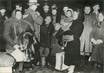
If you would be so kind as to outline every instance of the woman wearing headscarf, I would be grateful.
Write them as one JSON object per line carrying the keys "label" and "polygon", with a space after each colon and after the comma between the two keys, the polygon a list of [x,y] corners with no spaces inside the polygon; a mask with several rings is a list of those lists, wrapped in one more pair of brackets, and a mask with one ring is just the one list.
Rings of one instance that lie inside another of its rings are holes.
{"label": "woman wearing headscarf", "polygon": [[[17,48],[19,49],[20,45],[19,38],[20,34],[22,34],[24,32],[29,32],[33,34],[33,28],[30,23],[22,19],[22,12],[20,10],[16,10],[15,13],[15,17],[11,17],[10,19],[6,20],[5,25],[4,33],[4,37],[6,41],[6,52],[10,54],[14,51],[15,51],[16,47]],[[16,58],[17,58],[19,57],[15,57],[16,56],[18,55],[14,55],[14,58],[16,59],[16,63],[17,62],[20,62],[20,66],[19,64],[20,68],[19,66],[19,71],[22,71],[23,67],[23,63],[21,63],[21,61],[18,61]]]}

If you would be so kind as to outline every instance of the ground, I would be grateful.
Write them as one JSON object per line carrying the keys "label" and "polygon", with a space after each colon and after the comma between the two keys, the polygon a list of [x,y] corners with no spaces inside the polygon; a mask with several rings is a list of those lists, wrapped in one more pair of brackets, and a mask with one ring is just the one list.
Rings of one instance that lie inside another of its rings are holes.
{"label": "ground", "polygon": [[[93,63],[91,62],[85,61],[87,60],[82,60],[81,64],[78,68],[77,66],[74,73],[104,73],[102,72],[101,71],[101,70],[95,67]],[[66,72],[61,72],[57,71],[50,67],[46,68],[43,68],[39,66],[34,66],[33,69],[30,70],[25,68],[24,71],[24,73],[68,73]],[[18,72],[17,71],[17,73],[18,73]]]}

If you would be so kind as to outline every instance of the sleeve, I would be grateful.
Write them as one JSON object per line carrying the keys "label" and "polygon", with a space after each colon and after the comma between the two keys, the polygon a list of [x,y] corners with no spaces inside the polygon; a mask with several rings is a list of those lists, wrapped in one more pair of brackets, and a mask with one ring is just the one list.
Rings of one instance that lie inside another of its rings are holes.
{"label": "sleeve", "polygon": [[62,38],[64,31],[61,29],[60,28],[58,32],[57,32],[55,37],[56,37],[60,46],[62,46],[63,42],[62,44]]}
{"label": "sleeve", "polygon": [[41,25],[42,25],[43,21],[43,18],[40,16],[39,16],[35,19],[35,23]]}
{"label": "sleeve", "polygon": [[74,38],[79,39],[83,31],[84,27],[82,22],[76,21],[74,22],[73,23],[74,27],[73,25],[72,30],[74,37]]}
{"label": "sleeve", "polygon": [[4,25],[5,25],[4,30],[4,37],[7,43],[8,43],[12,46],[13,46],[17,43],[13,41],[10,36],[11,24],[7,22],[5,22]]}

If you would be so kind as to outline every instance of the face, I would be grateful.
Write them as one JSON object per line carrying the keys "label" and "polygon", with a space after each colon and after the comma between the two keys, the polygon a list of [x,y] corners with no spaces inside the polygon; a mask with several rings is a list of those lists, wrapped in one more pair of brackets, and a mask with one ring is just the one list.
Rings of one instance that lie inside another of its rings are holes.
{"label": "face", "polygon": [[89,14],[91,12],[91,8],[89,7],[85,7],[84,12],[85,14]]}
{"label": "face", "polygon": [[31,5],[30,8],[31,9],[34,11],[37,9],[37,5]]}
{"label": "face", "polygon": [[45,19],[45,23],[48,24],[52,23],[51,22],[51,17],[49,16],[48,15]]}
{"label": "face", "polygon": [[48,13],[49,9],[49,6],[47,5],[46,4],[43,8],[44,12],[47,13]]}
{"label": "face", "polygon": [[74,21],[75,20],[78,19],[79,13],[80,12],[74,11],[73,16]]}
{"label": "face", "polygon": [[63,11],[66,12],[69,8],[67,6],[63,8]]}
{"label": "face", "polygon": [[56,15],[57,14],[57,10],[55,9],[52,10],[52,15]]}
{"label": "face", "polygon": [[104,16],[101,12],[98,17],[98,19],[101,23],[104,19]]}
{"label": "face", "polygon": [[18,5],[16,5],[16,10],[21,10],[22,12],[22,7]]}
{"label": "face", "polygon": [[100,7],[99,5],[95,5],[94,7],[93,5],[93,10],[96,11],[97,11],[101,8]]}
{"label": "face", "polygon": [[21,11],[17,11],[16,13],[16,17],[19,21],[22,17],[22,15]]}
{"label": "face", "polygon": [[72,12],[70,10],[66,12],[65,11],[65,16],[70,17],[72,16]]}
{"label": "face", "polygon": [[4,16],[6,11],[5,9],[1,9],[0,11],[2,16]]}

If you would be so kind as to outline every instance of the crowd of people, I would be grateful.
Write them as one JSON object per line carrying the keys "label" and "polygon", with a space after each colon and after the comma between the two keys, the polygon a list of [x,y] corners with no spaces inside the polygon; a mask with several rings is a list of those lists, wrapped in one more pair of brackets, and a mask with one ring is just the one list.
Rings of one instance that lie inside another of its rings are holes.
{"label": "crowd of people", "polygon": [[[68,70],[68,73],[73,73],[76,66],[79,65],[80,65],[81,59],[81,55],[83,56],[87,56],[90,58],[87,60],[92,61],[94,61],[96,64],[101,66],[103,71],[104,59],[104,49],[103,51],[104,45],[104,15],[102,11],[100,9],[100,4],[96,4],[92,6],[88,5],[85,5],[83,9],[83,10],[76,8],[74,9],[67,6],[64,6],[60,16],[61,17],[59,21],[58,14],[58,9],[57,4],[52,3],[54,4],[51,6],[49,6],[48,3],[45,3],[41,11],[43,12],[41,12],[37,11],[38,6],[41,5],[36,1],[38,0],[29,0],[29,4],[28,2],[29,8],[23,11],[22,5],[18,4],[14,7],[16,7],[11,14],[11,17],[8,18],[5,14],[6,10],[5,8],[1,8],[0,11],[0,26],[4,26],[4,30],[3,32],[3,28],[0,27],[0,37],[4,39],[6,42],[6,47],[1,49],[0,52],[4,51],[14,56],[12,53],[14,52],[14,50],[18,48],[21,51],[25,53],[26,60],[25,58],[24,62],[31,62],[32,64],[39,65],[43,67],[50,66],[54,68],[55,70],[60,71]],[[23,69],[23,62],[18,61],[20,62],[20,73]],[[19,53],[18,51],[14,58],[18,57]],[[1,44],[3,43],[1,42],[0,42]]]}

